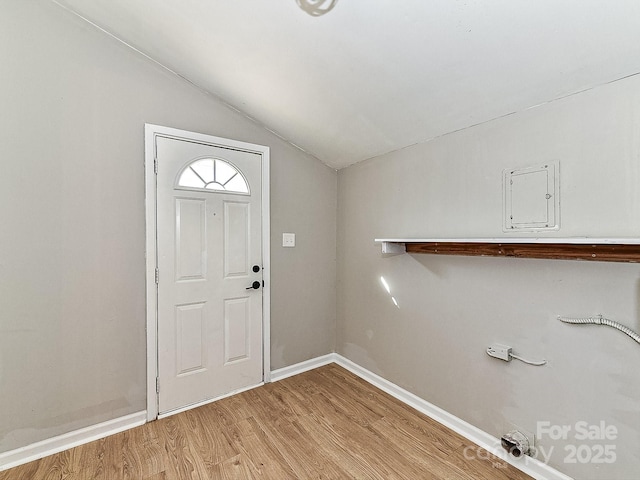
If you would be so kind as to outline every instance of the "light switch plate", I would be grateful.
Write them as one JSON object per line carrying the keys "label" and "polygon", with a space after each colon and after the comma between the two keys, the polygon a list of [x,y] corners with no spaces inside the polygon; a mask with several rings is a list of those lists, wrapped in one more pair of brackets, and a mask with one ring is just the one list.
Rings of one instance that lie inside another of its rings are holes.
{"label": "light switch plate", "polygon": [[295,247],[295,233],[283,233],[282,236],[282,246],[285,247]]}

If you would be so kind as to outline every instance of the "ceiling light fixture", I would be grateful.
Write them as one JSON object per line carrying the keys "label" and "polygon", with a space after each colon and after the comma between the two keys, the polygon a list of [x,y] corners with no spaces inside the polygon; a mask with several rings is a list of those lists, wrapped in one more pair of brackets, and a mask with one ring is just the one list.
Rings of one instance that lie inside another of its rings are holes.
{"label": "ceiling light fixture", "polygon": [[295,0],[300,8],[310,15],[315,17],[323,15],[327,13],[334,8],[338,0]]}

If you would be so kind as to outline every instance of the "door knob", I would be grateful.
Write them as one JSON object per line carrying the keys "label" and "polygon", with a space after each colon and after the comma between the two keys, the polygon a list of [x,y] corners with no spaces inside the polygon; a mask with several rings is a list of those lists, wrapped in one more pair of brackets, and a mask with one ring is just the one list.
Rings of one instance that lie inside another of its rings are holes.
{"label": "door knob", "polygon": [[259,289],[261,285],[262,284],[258,281],[254,281],[251,286],[246,288],[247,290],[254,289]]}

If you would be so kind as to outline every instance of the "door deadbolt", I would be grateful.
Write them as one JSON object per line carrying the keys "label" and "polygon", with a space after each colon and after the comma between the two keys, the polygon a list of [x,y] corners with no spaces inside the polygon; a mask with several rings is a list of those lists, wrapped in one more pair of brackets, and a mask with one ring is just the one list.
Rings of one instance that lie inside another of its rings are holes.
{"label": "door deadbolt", "polygon": [[259,265],[255,265],[252,267],[252,271],[255,273],[258,273],[260,271],[260,267]]}

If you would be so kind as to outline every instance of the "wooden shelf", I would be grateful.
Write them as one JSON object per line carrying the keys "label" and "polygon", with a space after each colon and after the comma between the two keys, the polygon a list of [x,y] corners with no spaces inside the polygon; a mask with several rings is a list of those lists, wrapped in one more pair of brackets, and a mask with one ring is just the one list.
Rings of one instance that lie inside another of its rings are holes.
{"label": "wooden shelf", "polygon": [[377,242],[382,242],[382,253],[391,254],[412,253],[444,255],[482,256],[549,259],[618,262],[636,263],[640,262],[640,238],[589,238],[487,238],[465,239],[376,239]]}

